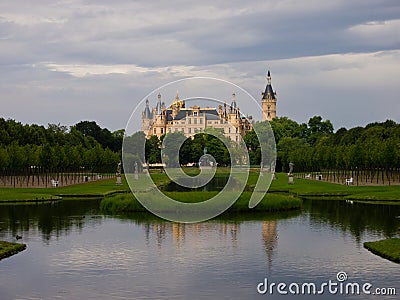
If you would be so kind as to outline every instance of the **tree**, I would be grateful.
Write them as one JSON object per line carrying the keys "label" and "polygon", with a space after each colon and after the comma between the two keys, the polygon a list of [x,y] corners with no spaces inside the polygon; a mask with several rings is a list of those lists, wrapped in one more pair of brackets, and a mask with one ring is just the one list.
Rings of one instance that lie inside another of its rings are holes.
{"label": "tree", "polygon": [[279,117],[274,119],[270,122],[275,138],[277,145],[282,137],[297,137],[301,138],[305,137],[307,129],[307,125],[305,124],[300,124],[300,125],[296,122],[292,120],[287,117]]}
{"label": "tree", "polygon": [[333,126],[331,122],[329,120],[323,121],[321,116],[315,116],[311,118],[310,118],[308,123],[307,136],[307,141],[312,145],[316,143],[316,142],[321,136],[331,134],[333,133]]}
{"label": "tree", "polygon": [[168,167],[179,167],[179,153],[180,145],[182,145],[186,139],[186,138],[182,132],[175,132],[171,133],[167,133],[164,138],[162,144],[162,153],[164,164],[165,162]]}
{"label": "tree", "polygon": [[153,164],[154,163],[160,163],[161,161],[161,142],[158,136],[154,135],[152,136],[146,140],[146,143],[145,148],[146,146],[145,153],[146,161]]}

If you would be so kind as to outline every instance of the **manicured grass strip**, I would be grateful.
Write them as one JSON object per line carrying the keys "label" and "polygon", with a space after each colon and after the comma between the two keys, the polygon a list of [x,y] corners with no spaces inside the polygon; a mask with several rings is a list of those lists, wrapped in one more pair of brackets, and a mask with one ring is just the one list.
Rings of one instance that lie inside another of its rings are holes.
{"label": "manicured grass strip", "polygon": [[373,242],[366,242],[364,243],[364,247],[373,253],[387,259],[397,263],[400,263],[400,238],[391,238],[387,239]]}
{"label": "manicured grass strip", "polygon": [[110,179],[94,181],[80,184],[63,187],[53,188],[0,188],[0,202],[15,202],[26,201],[55,200],[63,198],[95,198],[104,197],[114,193],[130,191],[126,182],[123,177],[123,185],[119,186],[115,185],[115,179]]}
{"label": "manicured grass strip", "polygon": [[[273,194],[269,193],[265,195],[261,202],[254,208],[252,210],[247,206],[252,192],[243,192],[239,199],[227,210],[230,212],[243,212],[266,211],[283,211],[301,208],[301,200],[293,195],[287,195]],[[134,212],[141,212],[146,210],[135,198],[131,193],[128,193],[105,198],[100,202],[100,209],[107,213]],[[188,203],[195,203],[205,201],[215,196],[218,192],[165,192],[166,195],[176,200]]]}
{"label": "manicured grass strip", "polygon": [[4,258],[9,257],[18,253],[26,249],[26,245],[24,244],[10,242],[4,241],[0,241],[0,260]]}
{"label": "manicured grass strip", "polygon": [[43,193],[43,191],[40,191],[40,193],[36,193],[33,191],[17,191],[14,189],[10,189],[6,188],[8,189],[0,189],[0,203],[9,202],[27,202],[31,201],[35,202],[37,201],[41,202],[46,201],[59,200],[62,198],[61,197],[49,194]]}
{"label": "manicured grass strip", "polygon": [[[273,181],[268,192],[292,194],[299,197],[307,198],[333,200],[334,199],[348,199],[358,201],[370,201],[370,203],[376,203],[379,201],[391,201],[400,203],[400,186],[349,186],[313,180],[295,178],[293,186],[288,184],[287,174],[281,173],[276,174],[277,179]],[[17,202],[23,200],[25,201],[56,200],[58,196],[64,199],[81,198],[95,198],[104,197],[116,193],[123,193],[129,191],[129,186],[123,176],[123,185],[119,186],[115,185],[115,179],[111,179],[89,182],[65,187],[53,188],[0,188],[0,202],[11,201]],[[151,172],[151,176],[155,184],[161,187],[171,182],[167,175],[156,170]],[[252,170],[249,175],[245,191],[250,192],[254,190],[259,174],[258,170]],[[217,176],[229,176],[229,169],[220,167],[217,171]],[[197,168],[185,168],[184,171],[191,175],[195,175],[199,172]]]}
{"label": "manicured grass strip", "polygon": [[[285,192],[297,195],[298,196],[308,198],[332,200],[333,199],[341,199],[339,200],[347,199],[361,201],[397,201],[400,205],[400,186],[349,186],[314,180],[294,178],[294,185],[289,185],[287,175],[282,173],[276,174],[277,179],[273,181],[269,190],[271,192]],[[250,177],[255,176],[255,173],[251,173]],[[254,181],[254,178],[250,179]]]}

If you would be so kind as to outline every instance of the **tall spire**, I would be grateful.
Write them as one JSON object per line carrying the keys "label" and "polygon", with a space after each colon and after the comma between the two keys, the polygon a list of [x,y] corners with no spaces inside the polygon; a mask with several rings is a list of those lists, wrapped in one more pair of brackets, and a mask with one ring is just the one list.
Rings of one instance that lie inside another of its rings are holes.
{"label": "tall spire", "polygon": [[267,76],[267,84],[264,93],[262,93],[263,99],[275,99],[276,97],[275,92],[273,90],[271,82],[271,75],[269,70],[268,69]]}
{"label": "tall spire", "polygon": [[161,114],[162,105],[161,100],[161,95],[159,92],[158,96],[158,100],[156,108],[157,114]]}
{"label": "tall spire", "polygon": [[232,95],[232,99],[231,108],[233,111],[237,108],[237,106],[235,98],[236,94],[234,92]]}
{"label": "tall spire", "polygon": [[149,108],[149,101],[150,100],[146,99],[146,106],[144,112],[144,116],[146,119],[150,119],[151,117],[150,109]]}

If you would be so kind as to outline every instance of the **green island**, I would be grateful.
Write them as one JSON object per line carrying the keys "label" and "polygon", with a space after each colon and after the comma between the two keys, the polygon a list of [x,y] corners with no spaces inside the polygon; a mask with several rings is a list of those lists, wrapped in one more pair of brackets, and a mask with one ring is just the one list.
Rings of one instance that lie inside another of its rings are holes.
{"label": "green island", "polygon": [[26,249],[26,245],[25,244],[10,242],[4,241],[0,241],[0,260],[11,256],[20,252]]}
{"label": "green island", "polygon": [[[278,173],[275,180],[273,180],[268,192],[263,199],[253,210],[260,211],[279,211],[300,208],[302,199],[335,200],[349,200],[359,202],[366,202],[372,204],[400,204],[400,186],[349,186],[320,181],[297,178],[295,180],[295,184],[289,186],[287,174],[282,173]],[[104,198],[100,205],[103,210],[108,213],[141,211],[145,210],[131,193],[126,193]],[[229,211],[253,211],[247,207],[249,199],[258,179],[259,171],[253,169],[250,173],[245,190],[239,198],[232,206]],[[176,200],[193,203],[207,200],[217,194],[217,191],[187,192],[167,192],[165,194]],[[152,174],[151,176],[158,186],[166,185],[168,182],[167,174]],[[225,169],[217,170],[217,175],[229,175],[228,171]],[[188,173],[195,174],[196,170],[192,170]]]}
{"label": "green island", "polygon": [[364,247],[373,253],[387,259],[397,263],[400,263],[400,238],[390,238],[382,240],[373,242],[366,242],[364,243]]}

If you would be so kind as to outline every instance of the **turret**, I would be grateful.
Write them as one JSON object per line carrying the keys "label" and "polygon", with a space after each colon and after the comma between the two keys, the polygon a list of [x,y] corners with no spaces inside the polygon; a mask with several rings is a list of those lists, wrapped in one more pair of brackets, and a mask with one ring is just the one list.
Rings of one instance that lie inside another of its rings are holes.
{"label": "turret", "polygon": [[152,118],[149,106],[149,101],[150,100],[146,99],[146,105],[145,109],[143,113],[143,118],[147,119],[151,119]]}
{"label": "turret", "polygon": [[156,108],[156,112],[159,116],[161,114],[162,106],[161,98],[161,94],[159,92],[158,97],[158,99]]}
{"label": "turret", "polygon": [[267,84],[265,90],[262,94],[262,100],[261,98],[262,106],[262,121],[266,120],[270,121],[275,118],[276,118],[276,103],[277,101],[276,92],[273,90],[271,82],[271,75],[269,70],[268,69],[267,78],[266,77]]}
{"label": "turret", "polygon": [[146,99],[146,105],[144,110],[142,113],[142,130],[147,136],[147,133],[151,126],[153,121],[153,115],[150,111],[149,105],[149,101],[150,100]]}

